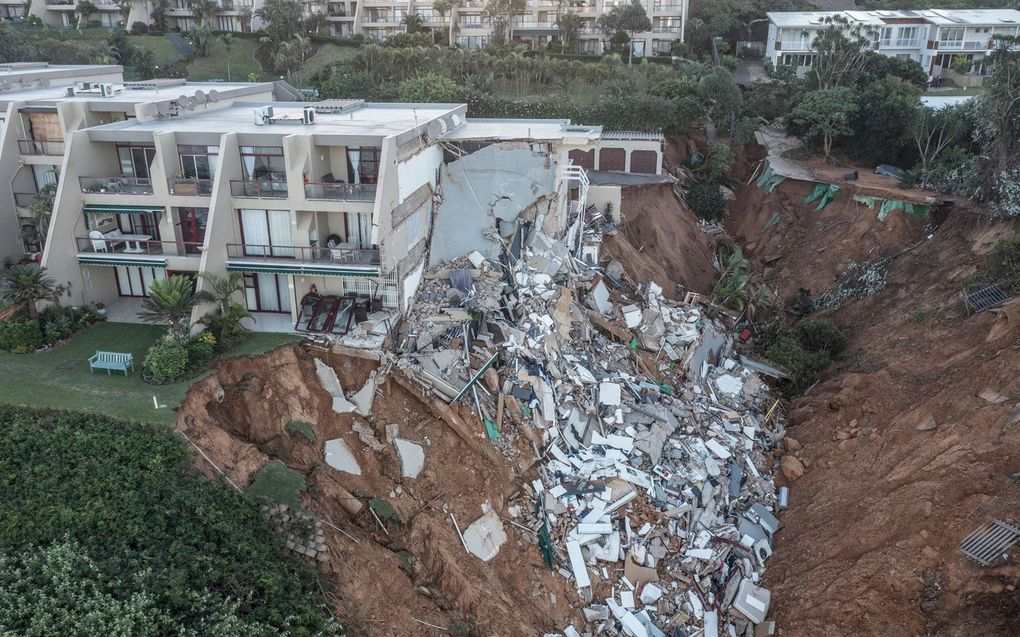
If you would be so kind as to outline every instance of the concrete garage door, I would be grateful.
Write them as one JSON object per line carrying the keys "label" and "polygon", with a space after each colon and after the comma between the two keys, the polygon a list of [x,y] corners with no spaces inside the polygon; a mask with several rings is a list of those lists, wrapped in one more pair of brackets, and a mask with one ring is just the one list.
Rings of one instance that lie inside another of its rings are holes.
{"label": "concrete garage door", "polygon": [[594,149],[586,151],[576,149],[570,151],[568,156],[572,163],[581,167],[587,170],[594,170]]}
{"label": "concrete garage door", "polygon": [[599,160],[599,170],[606,171],[625,171],[626,151],[621,148],[604,148],[600,149]]}
{"label": "concrete garage door", "polygon": [[657,174],[658,170],[657,153],[649,150],[636,150],[631,153],[630,172],[635,173]]}

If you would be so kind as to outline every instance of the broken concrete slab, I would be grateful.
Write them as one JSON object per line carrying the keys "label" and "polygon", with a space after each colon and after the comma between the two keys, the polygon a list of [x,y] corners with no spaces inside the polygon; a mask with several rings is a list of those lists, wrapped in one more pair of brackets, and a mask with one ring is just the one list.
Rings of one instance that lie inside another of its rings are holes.
{"label": "broken concrete slab", "polygon": [[374,371],[362,388],[352,397],[352,401],[356,408],[356,412],[364,417],[368,417],[371,413],[374,398],[376,389],[376,379]]}
{"label": "broken concrete slab", "polygon": [[344,440],[338,438],[326,441],[324,448],[326,464],[336,469],[354,475],[361,475],[361,468],[355,456]]}
{"label": "broken concrete slab", "polygon": [[401,471],[402,477],[409,478],[417,478],[423,469],[425,461],[425,456],[424,449],[421,445],[405,439],[399,438],[395,438],[393,441],[401,466]]}
{"label": "broken concrete slab", "polygon": [[497,555],[501,546],[507,539],[502,521],[494,511],[489,511],[466,528],[463,533],[463,539],[469,551],[483,561],[489,561]]}
{"label": "broken concrete slab", "polygon": [[344,393],[338,377],[334,369],[317,358],[314,361],[316,369],[316,373],[321,385],[332,397],[332,410],[336,413],[349,413],[355,410],[356,406],[347,400]]}
{"label": "broken concrete slab", "polygon": [[741,581],[732,607],[753,623],[758,624],[764,622],[768,612],[772,593],[767,589],[757,586],[747,578]]}

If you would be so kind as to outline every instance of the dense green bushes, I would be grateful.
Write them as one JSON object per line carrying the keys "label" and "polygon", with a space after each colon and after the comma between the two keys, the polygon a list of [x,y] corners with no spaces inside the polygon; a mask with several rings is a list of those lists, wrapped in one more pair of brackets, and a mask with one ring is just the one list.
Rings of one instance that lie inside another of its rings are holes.
{"label": "dense green bushes", "polygon": [[125,423],[97,416],[0,407],[0,473],[5,487],[0,491],[0,634],[35,636],[64,635],[176,635],[188,637],[313,636],[340,634],[320,602],[320,587],[305,565],[286,555],[253,502],[224,485],[194,475],[192,454],[167,428]]}
{"label": "dense green bushes", "polygon": [[32,318],[22,313],[18,313],[6,320],[0,320],[0,350],[6,350],[21,354],[30,353],[46,345],[55,345],[103,318],[98,313],[89,307],[79,308],[53,305],[41,312],[38,318]]}
{"label": "dense green bushes", "polygon": [[163,338],[150,348],[144,360],[145,373],[158,383],[174,382],[198,373],[210,362],[214,356],[216,339],[208,330],[191,339]]}
{"label": "dense green bushes", "polygon": [[12,318],[0,322],[0,349],[6,350],[21,354],[33,352],[44,344],[44,336],[37,319],[25,318]]}

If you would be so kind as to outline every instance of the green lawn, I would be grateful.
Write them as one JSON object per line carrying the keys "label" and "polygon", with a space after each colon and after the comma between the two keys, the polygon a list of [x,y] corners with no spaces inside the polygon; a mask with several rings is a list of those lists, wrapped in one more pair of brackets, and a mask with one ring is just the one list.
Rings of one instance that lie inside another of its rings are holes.
{"label": "green lawn", "polygon": [[228,79],[227,66],[227,52],[221,40],[215,37],[209,48],[209,54],[205,57],[194,56],[190,68],[188,79],[192,81],[207,81],[211,79],[238,81],[245,82],[253,72],[260,81],[274,79],[263,70],[260,63],[252,56],[258,42],[243,38],[235,38],[229,54],[230,66],[230,73]]}
{"label": "green lawn", "polygon": [[[48,407],[98,413],[129,420],[169,423],[176,418],[171,408],[180,404],[188,387],[195,379],[167,385],[147,385],[140,377],[140,366],[148,349],[164,332],[165,328],[143,324],[100,323],[76,335],[62,347],[39,354],[16,354],[0,351],[0,403],[24,406]],[[135,359],[135,370],[126,377],[120,372],[90,374],[87,358],[97,350],[132,352]],[[286,334],[254,334],[247,342],[227,352],[225,357],[259,353],[300,339]],[[156,410],[153,405],[153,396],[167,408]]]}
{"label": "green lawn", "polygon": [[152,51],[156,65],[162,68],[175,61],[180,57],[179,53],[166,37],[162,36],[134,35],[128,35],[127,39],[130,45],[137,48]]}
{"label": "green lawn", "polygon": [[358,50],[353,47],[340,46],[328,43],[319,46],[315,54],[305,62],[303,70],[303,78],[300,72],[290,77],[291,83],[297,86],[301,79],[305,87],[309,86],[314,75],[332,64],[346,61],[352,58]]}

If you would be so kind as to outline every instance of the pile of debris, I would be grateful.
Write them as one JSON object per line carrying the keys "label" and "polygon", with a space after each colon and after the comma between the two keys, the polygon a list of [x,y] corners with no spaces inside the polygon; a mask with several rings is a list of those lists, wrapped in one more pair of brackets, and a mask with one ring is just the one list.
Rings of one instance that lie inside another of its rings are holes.
{"label": "pile of debris", "polygon": [[[681,303],[665,299],[656,285],[625,291],[598,270],[579,260],[562,244],[532,228],[518,259],[509,254],[490,260],[477,253],[427,273],[405,325],[396,366],[425,393],[471,409],[492,443],[509,455],[533,452],[532,479],[507,506],[505,519],[539,546],[548,565],[574,581],[579,591],[577,623],[562,629],[565,636],[595,635],[664,636],[770,635],[769,591],[759,586],[772,546],[780,503],[772,481],[772,451],[784,434],[781,414],[756,372],[731,353],[732,341],[721,324],[707,317],[694,294]],[[490,515],[486,526],[500,526],[500,518]]]}

